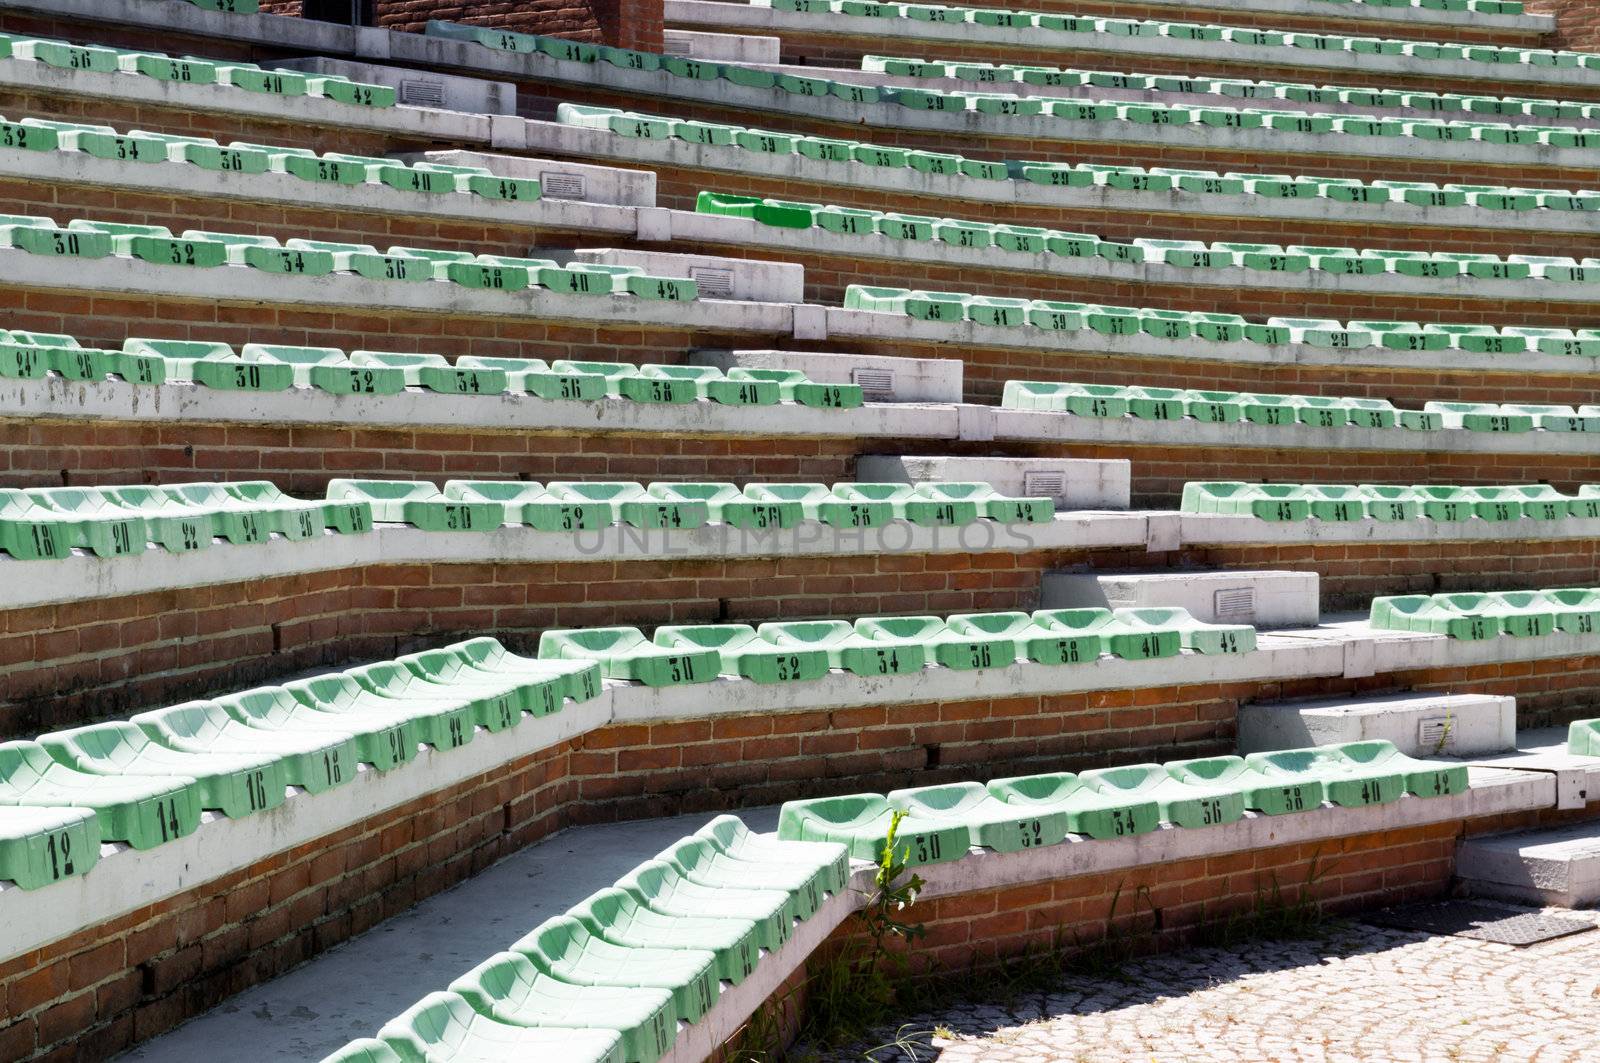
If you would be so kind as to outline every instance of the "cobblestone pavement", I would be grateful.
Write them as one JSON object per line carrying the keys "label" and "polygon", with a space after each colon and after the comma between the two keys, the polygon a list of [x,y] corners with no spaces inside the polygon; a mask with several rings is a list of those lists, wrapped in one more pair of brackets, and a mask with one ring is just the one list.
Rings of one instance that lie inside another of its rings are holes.
{"label": "cobblestone pavement", "polygon": [[1340,927],[1322,940],[1256,942],[1225,949],[1196,949],[1129,964],[1120,981],[1064,976],[1051,989],[1003,1002],[975,1000],[907,1018],[904,1031],[921,1043],[910,1049],[874,1048],[893,1038],[895,1031],[823,1057],[827,1063],[868,1059],[883,1063],[1271,1063],[1282,1061],[1329,1063],[1593,1063],[1600,1060],[1600,932],[1590,931],[1524,948],[1453,937],[1381,929],[1359,924]]}

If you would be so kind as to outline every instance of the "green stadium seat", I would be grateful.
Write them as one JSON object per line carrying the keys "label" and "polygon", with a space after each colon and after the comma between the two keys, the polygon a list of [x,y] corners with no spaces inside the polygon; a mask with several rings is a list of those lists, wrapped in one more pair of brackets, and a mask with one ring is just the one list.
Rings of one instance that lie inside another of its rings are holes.
{"label": "green stadium seat", "polygon": [[408,386],[419,386],[431,391],[449,394],[498,395],[506,391],[507,383],[506,374],[498,369],[453,365],[440,354],[378,352],[357,350],[350,353],[350,364],[360,367],[372,366],[400,369]]}
{"label": "green stadium seat", "polygon": [[[213,699],[233,719],[253,729],[295,739],[352,741],[359,761],[370,764],[378,771],[386,771],[416,758],[419,742],[419,726],[415,719],[379,709],[343,709],[320,702],[313,704],[302,701],[284,687],[262,687]],[[352,764],[344,770],[352,775],[356,767]]]}
{"label": "green stadium seat", "polygon": [[512,945],[511,950],[527,958],[540,973],[574,985],[667,990],[671,995],[677,1017],[693,1023],[711,1009],[720,995],[716,953],[708,948],[665,948],[620,946],[591,933],[581,921],[569,915],[548,919]]}
{"label": "green stadium seat", "polygon": [[1574,721],[1569,726],[1567,752],[1576,756],[1600,756],[1600,719],[1583,719]]}
{"label": "green stadium seat", "polygon": [[467,1001],[455,993],[433,992],[379,1029],[379,1037],[406,1063],[466,1063],[502,1059],[559,1059],[567,1063],[626,1063],[621,1035],[614,1030],[553,1027],[532,1028],[507,1024],[475,1012]]}
{"label": "green stadium seat", "polygon": [[293,373],[289,368],[268,363],[244,362],[226,343],[129,338],[123,343],[124,354],[157,358],[163,361],[164,383],[193,383],[226,390],[281,391],[294,386]]}
{"label": "green stadium seat", "polygon": [[[539,680],[551,675],[558,675],[566,679],[566,696],[577,702],[588,701],[599,695],[601,688],[601,671],[597,663],[578,661],[555,661],[521,656],[508,652],[499,641],[491,637],[478,637],[444,647],[457,655],[470,668],[494,675],[508,675]],[[559,704],[549,711],[559,711]]]}
{"label": "green stadium seat", "polygon": [[1517,326],[1505,326],[1500,330],[1504,335],[1519,337],[1525,340],[1530,348],[1546,354],[1595,358],[1600,356],[1600,330],[1592,329],[1573,330],[1569,329]]}
{"label": "green stadium seat", "polygon": [[920,641],[883,638],[876,639],[864,637],[846,620],[820,620],[761,624],[757,629],[758,638],[786,650],[826,651],[829,666],[863,676],[906,674],[919,671],[929,663],[928,646]]}
{"label": "green stadium seat", "polygon": [[6,804],[0,796],[0,879],[11,881],[23,889],[37,889],[68,877],[87,873],[98,861],[101,837],[97,813],[91,808],[54,807],[28,807]]}
{"label": "green stadium seat", "polygon": [[335,478],[327,485],[327,498],[332,501],[352,500],[370,504],[374,521],[408,524],[429,531],[493,531],[504,523],[504,509],[497,503],[450,500],[432,484],[418,481],[363,480]]}
{"label": "green stadium seat", "polygon": [[653,1063],[672,1048],[677,1032],[677,1016],[670,991],[662,988],[575,985],[558,979],[540,970],[522,953],[501,951],[450,983],[448,990],[464,999],[478,1014],[512,1026],[611,1030],[622,1036],[623,1058],[631,1063]]}
{"label": "green stadium seat", "polygon": [[[409,684],[412,696],[470,699],[475,722],[493,733],[520,724],[523,711],[539,717],[559,710],[568,685],[565,677],[554,674],[538,678],[528,678],[490,674],[472,667],[451,649],[436,649],[398,656],[393,662],[423,682]],[[392,696],[399,696],[390,688],[383,689]]]}
{"label": "green stadium seat", "polygon": [[218,233],[199,230],[186,230],[182,235],[187,239],[200,239],[223,244],[226,249],[228,264],[247,267],[274,274],[313,276],[325,276],[334,270],[334,257],[330,252],[283,246],[273,237]]}
{"label": "green stadium seat", "polygon": [[27,523],[14,526],[11,545],[26,554],[31,550],[38,557],[65,557],[62,542],[52,540],[51,532],[66,536],[65,547],[83,548],[100,557],[126,556],[141,553],[147,548],[148,530],[146,522],[137,512],[115,504],[95,490],[86,488],[36,488],[11,496],[29,503],[10,517]]}
{"label": "green stadium seat", "polygon": [[1237,482],[1218,482],[1204,483],[1190,482],[1185,485],[1180,504],[1183,512],[1234,515],[1248,515],[1261,520],[1276,522],[1303,521],[1311,516],[1311,502],[1301,489],[1291,485],[1253,484]]}
{"label": "green stadium seat", "polygon": [[742,624],[717,624],[711,625],[663,626],[656,629],[653,644],[666,649],[680,649],[712,652],[719,655],[721,674],[748,679],[765,684],[814,680],[826,675],[829,669],[828,654],[821,650],[780,649],[758,638],[755,628]]}
{"label": "green stadium seat", "polygon": [[1503,408],[1493,404],[1477,403],[1430,401],[1424,404],[1424,411],[1439,413],[1445,427],[1487,432],[1518,433],[1532,431],[1535,425],[1531,415],[1506,413]]}
{"label": "green stadium seat", "polygon": [[1525,415],[1533,418],[1536,427],[1545,431],[1579,433],[1600,431],[1600,419],[1579,413],[1574,407],[1550,404],[1509,404],[1501,404],[1500,409],[1511,416]]}
{"label": "green stadium seat", "polygon": [[281,495],[273,499],[259,493],[248,499],[229,491],[227,485],[216,483],[169,484],[162,489],[168,497],[210,514],[218,534],[232,543],[264,543],[274,532],[292,540],[304,540],[323,535],[326,524],[326,513],[321,503],[296,499]]}
{"label": "green stadium seat", "polygon": [[176,498],[157,486],[102,487],[99,492],[113,505],[139,514],[144,521],[149,539],[170,552],[185,552],[209,547],[217,533],[218,512]]}
{"label": "green stadium seat", "polygon": [[217,810],[234,819],[279,806],[285,798],[285,777],[277,758],[269,754],[198,753],[175,750],[159,744],[132,722],[111,722],[43,734],[36,740],[56,761],[84,774],[100,776],[167,779],[178,776],[192,781],[194,793],[202,808]]}
{"label": "green stadium seat", "polygon": [[[777,836],[783,840],[842,843],[853,858],[878,863],[883,859],[889,827],[896,811],[886,798],[872,793],[786,802],[781,808]],[[966,855],[973,842],[965,824],[925,820],[915,812],[905,815],[898,826],[893,860],[911,867],[957,860]]]}
{"label": "green stadium seat", "polygon": [[1037,610],[1031,615],[1035,625],[1060,644],[1056,649],[1046,649],[1050,654],[1059,651],[1065,664],[1096,660],[1103,651],[1125,659],[1148,659],[1178,655],[1182,647],[1182,636],[1175,631],[1165,630],[1152,631],[1139,624],[1136,629],[1116,618],[1110,610],[1096,608]]}
{"label": "green stadium seat", "polygon": [[509,390],[533,394],[545,399],[562,400],[597,401],[606,397],[609,383],[603,374],[575,371],[556,372],[543,359],[463,356],[456,361],[457,368],[497,370],[505,374]]}
{"label": "green stadium seat", "polygon": [[1096,635],[1067,634],[1063,631],[1045,632],[1030,614],[1020,612],[954,614],[946,620],[946,628],[951,634],[992,639],[1009,638],[1014,644],[1014,655],[1040,664],[1055,665],[1081,663],[1097,659],[1104,649],[1103,640]]}
{"label": "green stadium seat", "polygon": [[729,380],[718,368],[704,366],[648,364],[640,367],[640,375],[647,380],[664,379],[691,385],[693,397],[726,405],[743,406],[770,406],[780,402],[781,390],[775,382],[756,379]]}
{"label": "green stadium seat", "polygon": [[169,749],[191,754],[264,755],[276,759],[286,783],[317,794],[347,783],[355,776],[359,759],[354,736],[332,732],[295,734],[266,732],[250,727],[229,715],[221,705],[208,701],[195,701],[134,715],[129,720],[150,739]]}
{"label": "green stadium seat", "polygon": [[320,1063],[404,1063],[404,1059],[387,1043],[373,1038],[361,1038],[348,1043],[322,1059]]}
{"label": "green stadium seat", "polygon": [[201,810],[196,781],[188,777],[147,775],[110,778],[83,772],[57,762],[43,745],[27,741],[0,742],[0,805],[63,809],[91,809],[95,812],[100,836],[105,841],[123,841],[137,849],[147,849],[191,834],[198,826]]}
{"label": "green stadium seat", "polygon": [[785,889],[721,888],[704,885],[687,878],[677,866],[658,857],[640,864],[617,882],[617,888],[629,894],[635,902],[654,914],[695,918],[728,918],[748,921],[754,925],[756,943],[762,950],[775,951],[788,942],[798,915],[793,897]]}
{"label": "green stadium seat", "polygon": [[1160,764],[1148,763],[1086,771],[1077,776],[1081,786],[1123,803],[1154,801],[1157,805],[1161,819],[1179,827],[1192,829],[1235,822],[1244,816],[1246,801],[1244,791],[1239,785],[1184,781],[1173,776]]}
{"label": "green stadium seat", "polygon": [[546,485],[547,498],[534,502],[534,506],[545,507],[547,503],[558,505],[589,505],[602,504],[613,506],[623,523],[646,529],[686,530],[702,527],[710,521],[710,507],[702,501],[676,501],[647,493],[642,485],[632,482],[594,482],[552,481]]}
{"label": "green stadium seat", "polygon": [[1420,798],[1429,798],[1464,793],[1468,786],[1468,767],[1464,764],[1414,758],[1400,752],[1392,743],[1386,740],[1371,740],[1339,744],[1332,747],[1335,756],[1354,774],[1380,771],[1387,772],[1398,771],[1403,773],[1405,792]]}
{"label": "green stadium seat", "polygon": [[[334,271],[353,273],[372,280],[417,283],[430,282],[434,276],[434,263],[426,258],[414,255],[380,253],[373,245],[298,239],[285,240],[284,247],[290,249],[329,253],[332,257]],[[327,164],[349,167],[353,164]]]}
{"label": "green stadium seat", "polygon": [[1496,637],[1502,633],[1518,637],[1534,637],[1548,634],[1555,629],[1556,613],[1550,606],[1535,599],[1506,600],[1497,594],[1460,594],[1421,595],[1374,598],[1371,605],[1370,622],[1374,628],[1428,632],[1464,640],[1481,640]]}
{"label": "green stadium seat", "polygon": [[1015,661],[1016,645],[1014,638],[948,631],[942,619],[932,616],[913,616],[908,617],[871,617],[858,619],[854,626],[857,635],[871,642],[897,646],[906,644],[923,646],[925,655],[943,667],[961,670],[1008,666]]}
{"label": "green stadium seat", "polygon": [[690,380],[678,380],[665,375],[648,376],[633,364],[623,363],[557,360],[552,367],[559,372],[598,375],[604,378],[608,394],[612,397],[653,404],[685,404],[694,402],[699,397],[696,383]]}
{"label": "green stadium seat", "polygon": [[1023,809],[994,797],[978,782],[965,782],[893,790],[886,796],[890,805],[925,823],[958,825],[966,829],[972,843],[1002,852],[1016,852],[1062,842],[1069,830],[1067,813],[1058,809],[1044,810],[1035,804]]}
{"label": "green stadium seat", "polygon": [[1532,592],[1504,592],[1514,603],[1521,602],[1520,597],[1512,600],[1511,595],[1524,593],[1533,595],[1533,602],[1554,612],[1555,629],[1572,634],[1593,634],[1600,623],[1600,594],[1589,588],[1562,588]]}
{"label": "green stadium seat", "polygon": [[710,682],[722,671],[720,655],[715,649],[673,649],[652,645],[636,627],[601,628],[548,630],[541,635],[538,652],[542,659],[595,661],[606,678],[634,681],[650,686],[671,686]]}
{"label": "green stadium seat", "polygon": [[336,394],[398,394],[406,388],[405,372],[401,369],[375,365],[359,366],[353,363],[338,349],[261,344],[246,344],[240,350],[240,358],[246,362],[288,365],[295,387],[309,388],[313,387]]}
{"label": "green stadium seat", "polygon": [[1279,815],[1319,808],[1323,804],[1325,793],[1321,781],[1313,779],[1290,781],[1279,779],[1268,780],[1238,756],[1219,756],[1166,763],[1167,772],[1175,779],[1191,784],[1241,790],[1244,794],[1246,808],[1270,815]]}
{"label": "green stadium seat", "polygon": [[1069,833],[1100,839],[1148,833],[1159,828],[1161,816],[1159,804],[1155,799],[1130,796],[1091,787],[1070,772],[995,779],[988,783],[987,790],[992,797],[1024,815],[1031,812],[1064,816]]}
{"label": "green stadium seat", "polygon": [[388,697],[372,689],[372,679],[361,668],[345,673],[332,673],[310,679],[287,682],[282,688],[304,705],[328,713],[341,722],[349,717],[353,724],[368,716],[388,719],[391,724],[410,723],[417,741],[427,743],[442,751],[459,747],[474,739],[472,708],[456,699],[425,699],[410,697]]}
{"label": "green stadium seat", "polygon": [[833,486],[833,496],[848,503],[886,504],[891,507],[893,518],[927,526],[955,526],[970,523],[978,518],[978,503],[967,499],[946,499],[921,493],[909,483],[840,483]]}
{"label": "green stadium seat", "polygon": [[304,519],[297,514],[303,509],[314,509],[320,511],[324,527],[342,534],[356,534],[370,531],[372,527],[372,513],[369,503],[358,500],[302,500],[288,496],[270,481],[235,481],[219,485],[228,496],[251,505],[271,507],[269,511],[287,515],[272,518],[300,522],[304,527]]}
{"label": "green stadium seat", "polygon": [[1283,786],[1304,783],[1320,783],[1328,801],[1340,807],[1359,807],[1389,803],[1399,798],[1405,791],[1405,773],[1388,769],[1376,764],[1364,764],[1343,759],[1330,747],[1311,748],[1252,753],[1245,758],[1246,765],[1268,785]]}
{"label": "green stadium seat", "polygon": [[737,985],[754,972],[759,956],[756,924],[748,919],[711,917],[666,916],[644,907],[625,891],[608,887],[595,893],[567,911],[593,934],[611,943],[631,948],[662,948],[712,951],[717,957],[717,977]]}
{"label": "green stadium seat", "polygon": [[978,515],[985,519],[1006,523],[1048,523],[1054,520],[1054,501],[1047,497],[1013,497],[1000,494],[990,484],[970,482],[925,482],[914,485],[912,495],[951,505],[972,503],[976,505]]}
{"label": "green stadium seat", "polygon": [[800,503],[804,519],[818,521],[835,527],[856,528],[879,528],[895,518],[894,506],[890,502],[860,498],[846,499],[822,484],[747,484],[744,491],[745,496],[759,503]]}
{"label": "green stadium seat", "polygon": [[657,854],[656,859],[669,863],[692,882],[714,888],[776,890],[789,894],[796,918],[808,919],[821,907],[827,895],[843,893],[849,880],[849,853],[844,845],[830,842],[780,840],[773,835],[752,835],[737,818],[721,815],[691,837],[682,839]]}

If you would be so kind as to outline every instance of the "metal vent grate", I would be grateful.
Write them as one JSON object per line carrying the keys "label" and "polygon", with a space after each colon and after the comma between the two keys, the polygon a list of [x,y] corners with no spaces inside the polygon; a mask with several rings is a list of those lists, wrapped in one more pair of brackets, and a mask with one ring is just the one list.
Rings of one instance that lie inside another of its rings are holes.
{"label": "metal vent grate", "polygon": [[720,299],[734,299],[732,281],[733,275],[730,269],[706,267],[692,267],[688,272],[691,279],[695,281],[701,296]]}
{"label": "metal vent grate", "polygon": [[1055,499],[1063,499],[1066,492],[1066,476],[1064,472],[1044,470],[1031,470],[1023,472],[1023,495],[1033,497],[1049,497]]}
{"label": "metal vent grate", "polygon": [[541,197],[548,198],[574,200],[583,200],[586,190],[586,183],[583,175],[547,171],[539,174]]}
{"label": "metal vent grate", "polygon": [[1450,901],[1409,905],[1385,910],[1361,917],[1364,922],[1388,928],[1457,936],[1517,946],[1524,946],[1593,929],[1596,925],[1593,919],[1554,915],[1522,908],[1470,901]]}
{"label": "metal vent grate", "polygon": [[692,38],[670,35],[663,38],[663,52],[668,55],[680,57],[690,57],[694,55],[694,43]]}
{"label": "metal vent grate", "polygon": [[401,79],[398,95],[400,103],[413,106],[438,108],[443,106],[444,94],[443,82],[427,80]]}
{"label": "metal vent grate", "polygon": [[1254,588],[1240,588],[1220,589],[1213,593],[1213,611],[1217,622],[1252,622],[1255,616],[1254,601]]}
{"label": "metal vent grate", "polygon": [[894,371],[890,370],[863,368],[854,368],[851,373],[851,382],[859,386],[865,395],[890,396],[894,395]]}

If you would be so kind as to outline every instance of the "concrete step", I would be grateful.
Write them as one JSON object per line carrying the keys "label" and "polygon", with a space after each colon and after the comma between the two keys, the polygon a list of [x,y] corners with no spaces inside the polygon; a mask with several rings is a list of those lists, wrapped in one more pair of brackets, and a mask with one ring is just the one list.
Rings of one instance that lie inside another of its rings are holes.
{"label": "concrete step", "polygon": [[1240,708],[1238,720],[1240,753],[1295,748],[1311,745],[1385,739],[1410,756],[1472,756],[1512,751],[1516,744],[1515,698],[1495,695],[1412,693],[1354,699],[1324,699],[1250,704]]}
{"label": "concrete step", "polygon": [[1317,573],[1274,570],[1262,571],[1166,571],[1142,573],[1046,572],[1041,588],[1041,606],[1047,608],[1182,606],[1199,620],[1220,623],[1248,623],[1263,628],[1317,624],[1320,617]]}
{"label": "concrete step", "polygon": [[277,60],[275,66],[316,75],[340,75],[362,83],[385,85],[396,89],[399,104],[420,107],[439,108],[473,114],[515,115],[517,111],[516,86],[514,82],[490,80],[319,56]]}
{"label": "concrete step", "polygon": [[689,255],[650,250],[607,248],[545,251],[535,248],[529,253],[534,257],[554,258],[565,263],[638,267],[648,275],[692,279],[699,285],[701,298],[784,303],[804,303],[804,268],[802,264],[700,255]]}
{"label": "concrete step", "polygon": [[1538,902],[1570,908],[1591,906],[1600,901],[1600,823],[1593,822],[1539,831],[1467,839],[1460,844],[1457,855],[1457,876],[1462,887],[1472,895]]}
{"label": "concrete step", "polygon": [[1075,510],[1096,509],[1127,510],[1130,501],[1131,463],[1124,459],[1012,458],[988,457],[861,455],[856,462],[856,479],[863,482],[984,482],[1007,496],[1050,497],[1059,509]]}
{"label": "concrete step", "polygon": [[836,384],[856,384],[862,388],[868,402],[961,403],[963,398],[963,362],[954,358],[906,358],[850,353],[828,353],[770,350],[721,350],[699,349],[691,352],[688,360],[694,364],[715,366],[725,371],[732,367],[799,370],[814,382]]}

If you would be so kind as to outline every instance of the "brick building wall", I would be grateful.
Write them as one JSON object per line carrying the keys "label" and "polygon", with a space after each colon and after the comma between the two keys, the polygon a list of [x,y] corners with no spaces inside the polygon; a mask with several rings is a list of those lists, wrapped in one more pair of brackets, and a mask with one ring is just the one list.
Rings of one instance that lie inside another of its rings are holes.
{"label": "brick building wall", "polygon": [[[662,26],[662,0],[449,0],[376,0],[376,24],[384,28],[420,33],[430,19],[476,24],[650,51],[661,52]],[[302,0],[261,0],[261,11],[276,15],[301,16]]]}
{"label": "brick building wall", "polygon": [[1600,6],[1589,0],[1529,0],[1527,7],[1530,12],[1555,15],[1557,22],[1554,46],[1572,50],[1587,51],[1600,50]]}

